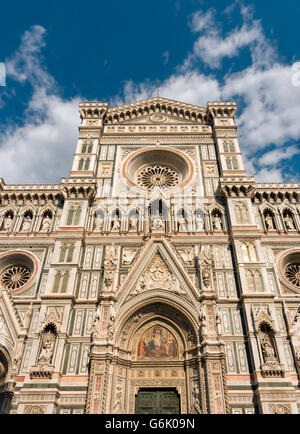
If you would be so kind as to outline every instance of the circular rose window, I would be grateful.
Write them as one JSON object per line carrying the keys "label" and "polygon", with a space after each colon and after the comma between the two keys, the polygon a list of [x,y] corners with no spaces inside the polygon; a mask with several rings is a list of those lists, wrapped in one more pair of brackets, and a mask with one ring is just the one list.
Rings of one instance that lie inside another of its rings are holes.
{"label": "circular rose window", "polygon": [[282,283],[290,289],[299,292],[300,290],[300,250],[289,250],[279,256],[277,260],[277,268],[280,280],[282,281]]}
{"label": "circular rose window", "polygon": [[0,257],[0,286],[6,290],[12,292],[19,290],[24,289],[32,282],[36,274],[37,270],[37,261],[32,254],[25,252],[15,251],[2,254]]}
{"label": "circular rose window", "polygon": [[193,175],[193,165],[187,156],[181,152],[173,149],[162,147],[157,148],[144,149],[133,154],[125,161],[123,168],[123,176],[129,185],[140,187],[145,189],[162,188],[167,188],[167,189],[185,186],[191,179]]}
{"label": "circular rose window", "polygon": [[299,288],[300,288],[300,263],[291,263],[293,264],[289,264],[285,267],[284,274],[287,280],[291,283]]}
{"label": "circular rose window", "polygon": [[31,275],[31,271],[25,266],[20,265],[14,266],[16,265],[11,265],[1,273],[0,279],[0,283],[4,288],[8,290],[12,290],[17,289],[26,284],[30,279]]}
{"label": "circular rose window", "polygon": [[174,170],[170,169],[168,166],[158,165],[153,166],[148,166],[144,168],[138,173],[137,178],[137,182],[140,186],[148,188],[159,187],[173,187],[179,184],[180,178],[179,174]]}

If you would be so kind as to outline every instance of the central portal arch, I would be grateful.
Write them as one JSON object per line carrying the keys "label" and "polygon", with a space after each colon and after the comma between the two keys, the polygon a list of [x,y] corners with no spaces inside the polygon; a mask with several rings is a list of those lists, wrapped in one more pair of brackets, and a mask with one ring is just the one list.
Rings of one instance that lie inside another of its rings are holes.
{"label": "central portal arch", "polygon": [[[191,317],[174,306],[161,302],[151,302],[147,305],[137,309],[125,318],[120,328],[119,339],[119,367],[127,364],[128,368],[126,378],[120,376],[120,368],[116,367],[114,389],[126,391],[124,406],[124,411],[129,414],[153,411],[155,412],[160,405],[164,413],[189,413],[194,403],[193,388],[197,387],[200,391],[200,370],[198,354],[199,338],[195,323]],[[116,410],[116,397],[112,403],[111,408]],[[200,396],[196,398],[200,401]]]}

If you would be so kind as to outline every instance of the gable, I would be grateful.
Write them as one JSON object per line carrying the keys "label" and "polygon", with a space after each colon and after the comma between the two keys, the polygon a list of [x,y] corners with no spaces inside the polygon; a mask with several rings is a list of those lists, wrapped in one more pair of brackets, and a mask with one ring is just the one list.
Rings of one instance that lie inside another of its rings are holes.
{"label": "gable", "polygon": [[166,240],[156,241],[150,240],[140,252],[139,257],[125,280],[122,284],[118,292],[118,296],[120,305],[131,299],[140,295],[149,296],[154,293],[167,294],[177,297],[183,298],[190,301],[198,299],[199,295],[198,291],[180,262],[179,262],[175,252]]}
{"label": "gable", "polygon": [[168,123],[178,123],[182,124],[186,123],[199,124],[204,124],[209,123],[210,117],[206,109],[198,106],[159,97],[156,97],[130,104],[122,105],[108,110],[105,122],[106,125],[122,123],[125,124],[134,123],[132,124],[143,123],[161,124]]}

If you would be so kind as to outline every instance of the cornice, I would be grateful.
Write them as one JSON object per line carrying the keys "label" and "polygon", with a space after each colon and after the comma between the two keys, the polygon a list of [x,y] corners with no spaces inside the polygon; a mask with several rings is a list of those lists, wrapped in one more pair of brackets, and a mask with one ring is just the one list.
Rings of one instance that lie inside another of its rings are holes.
{"label": "cornice", "polygon": [[117,140],[124,139],[131,140],[134,136],[134,140],[145,139],[160,139],[165,140],[163,139],[169,138],[176,139],[174,138],[183,139],[193,139],[191,140],[200,139],[210,140],[214,143],[213,135],[211,133],[207,133],[207,135],[201,135],[198,133],[190,133],[188,136],[186,133],[178,134],[178,132],[174,133],[163,133],[158,132],[154,135],[153,132],[146,135],[144,133],[143,135],[134,133],[130,134],[131,133],[120,133],[117,135],[113,135],[105,133],[105,134],[101,136],[101,140]]}

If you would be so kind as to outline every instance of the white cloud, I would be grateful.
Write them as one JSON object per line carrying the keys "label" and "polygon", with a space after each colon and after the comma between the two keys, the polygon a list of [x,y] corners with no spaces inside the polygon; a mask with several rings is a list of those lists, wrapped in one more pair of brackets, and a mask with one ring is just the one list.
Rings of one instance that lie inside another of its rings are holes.
{"label": "white cloud", "polygon": [[[193,49],[178,67],[177,72],[161,83],[155,83],[145,82],[137,84],[128,81],[124,90],[124,102],[131,102],[137,99],[143,99],[157,94],[156,89],[159,88],[159,95],[199,105],[205,107],[208,100],[236,100],[240,109],[238,113],[237,120],[240,143],[248,173],[252,175],[257,175],[260,180],[265,174],[267,180],[281,180],[286,178],[277,166],[281,159],[275,160],[276,155],[285,160],[299,153],[296,145],[285,150],[285,144],[290,141],[294,142],[300,140],[300,87],[293,86],[291,65],[280,62],[273,44],[265,36],[260,20],[254,20],[252,8],[245,6],[239,2],[235,2],[232,7],[224,12],[231,13],[234,7],[239,6],[242,19],[242,25],[235,28],[228,34],[222,35],[220,23],[214,21],[214,13],[211,9],[206,12],[200,11],[193,15],[190,26],[194,32],[202,32],[195,42]],[[247,48],[250,56],[249,61],[249,66],[235,73],[229,72],[222,78],[211,73],[204,74],[200,71],[199,58],[204,65],[218,68],[225,57],[232,58],[238,67],[239,53],[242,48]],[[268,148],[268,153],[260,158],[260,163],[252,156]]]}
{"label": "white cloud", "polygon": [[282,171],[278,168],[277,168],[271,167],[273,168],[266,168],[262,169],[256,173],[255,178],[257,182],[262,182],[267,183],[265,182],[272,183],[283,182],[284,180],[282,175]]}
{"label": "white cloud", "polygon": [[69,171],[72,163],[74,151],[76,145],[77,135],[76,125],[79,125],[79,117],[77,113],[77,108],[79,103],[79,99],[74,99],[70,101],[66,101],[54,95],[47,95],[41,91],[37,91],[33,96],[31,104],[34,109],[31,113],[27,115],[24,127],[15,128],[10,128],[0,136],[0,169],[1,177],[8,183],[59,183],[62,176],[69,176]]}
{"label": "white cloud", "polygon": [[20,82],[29,82],[34,89],[23,117],[23,125],[19,126],[12,124],[0,133],[0,175],[6,183],[58,183],[62,176],[68,176],[71,166],[77,138],[77,127],[80,122],[78,112],[78,104],[82,98],[76,97],[70,100],[63,100],[58,94],[54,78],[48,73],[41,63],[40,51],[44,45],[45,28],[39,26],[33,26],[30,30],[26,31],[22,38],[20,46],[14,55],[6,61],[8,78]]}
{"label": "white cloud", "polygon": [[13,56],[5,61],[6,66],[7,76],[19,82],[29,81],[33,87],[43,86],[49,88],[53,87],[55,84],[53,77],[47,73],[47,71],[41,66],[41,50],[45,45],[44,38],[46,30],[42,26],[36,25],[30,28],[30,30],[26,31],[22,37],[20,46]]}
{"label": "white cloud", "polygon": [[200,59],[205,63],[207,63],[212,68],[220,68],[221,60],[225,57],[231,58],[237,55],[240,49],[247,46],[257,40],[260,34],[259,30],[256,26],[249,28],[245,25],[240,29],[235,29],[225,38],[220,37],[217,31],[213,30],[206,35],[201,37],[194,43],[193,56]]}
{"label": "white cloud", "polygon": [[268,166],[275,165],[279,163],[284,160],[288,160],[292,158],[294,156],[299,154],[300,153],[300,149],[295,146],[290,146],[288,147],[280,150],[276,149],[273,150],[264,154],[258,161],[258,165],[263,166]]}
{"label": "white cloud", "polygon": [[190,23],[190,27],[193,32],[200,32],[207,29],[211,29],[214,25],[214,13],[213,9],[210,9],[206,12],[204,14],[202,10],[198,11],[197,11],[193,14],[192,15]]}
{"label": "white cloud", "polygon": [[259,69],[255,65],[237,74],[228,76],[222,91],[222,96],[226,99],[237,99],[244,104],[243,110],[239,115],[237,119],[239,127],[239,135],[241,142],[247,153],[252,153],[270,145],[282,146],[286,142],[290,140],[298,140],[300,137],[300,125],[299,121],[300,113],[300,88],[293,87],[292,82],[292,75],[291,66],[279,64],[275,64],[267,69]]}
{"label": "white cloud", "polygon": [[221,93],[218,81],[213,76],[209,77],[202,74],[197,71],[193,71],[183,74],[176,74],[172,75],[161,84],[148,81],[137,84],[131,81],[128,81],[123,88],[123,94],[122,98],[118,97],[114,98],[110,101],[110,105],[119,105],[125,103],[131,103],[135,101],[146,99],[158,95],[163,97],[198,105],[202,106],[206,106],[208,100],[220,99]]}

